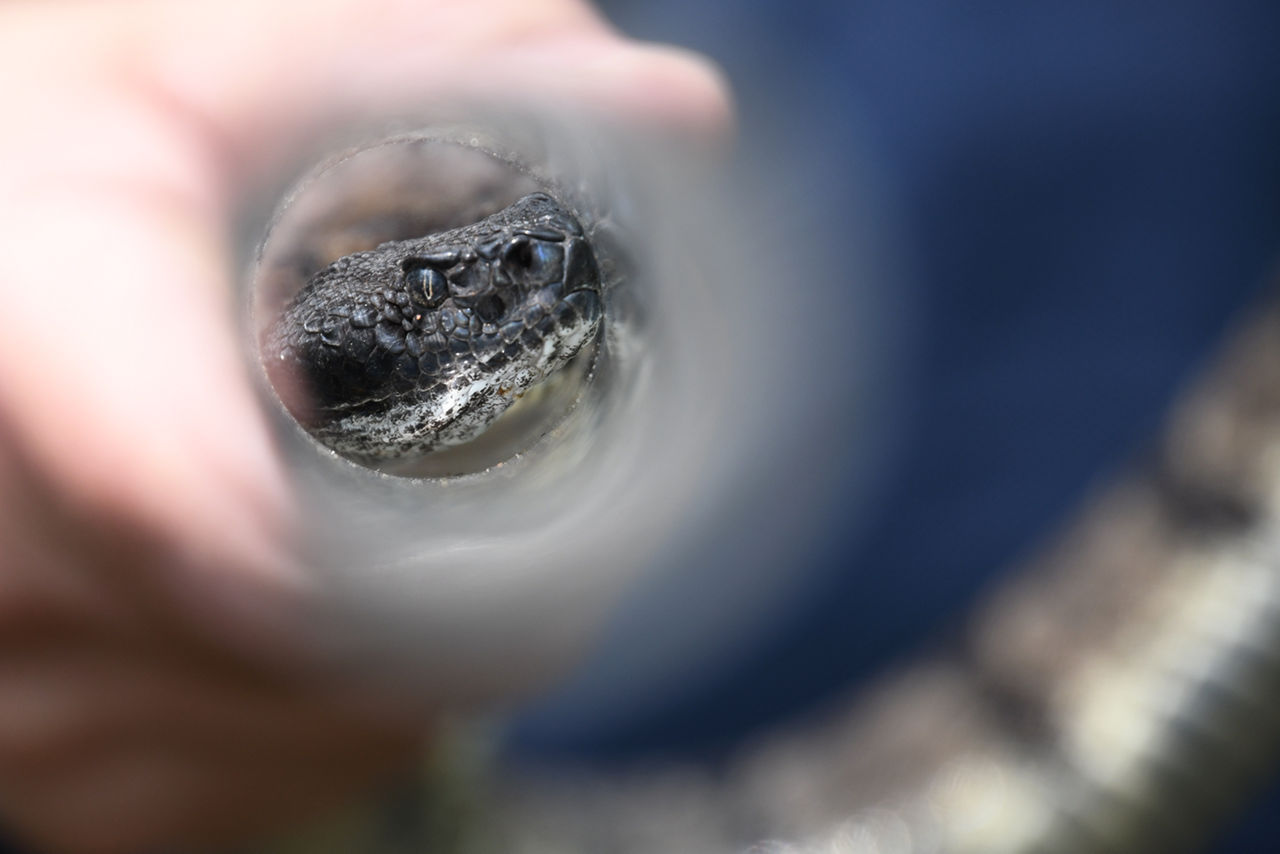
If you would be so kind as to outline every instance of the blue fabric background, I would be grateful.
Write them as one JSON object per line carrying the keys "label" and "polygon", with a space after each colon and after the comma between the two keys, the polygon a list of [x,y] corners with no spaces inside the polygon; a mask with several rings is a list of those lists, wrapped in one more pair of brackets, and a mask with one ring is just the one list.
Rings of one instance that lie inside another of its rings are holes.
{"label": "blue fabric background", "polygon": [[[561,725],[554,700],[530,714],[516,732],[526,750],[592,756],[631,756],[654,750],[714,752],[751,732],[848,689],[940,631],[1000,572],[1077,503],[1089,484],[1133,455],[1159,426],[1173,395],[1267,283],[1280,243],[1280,7],[1272,2],[967,2],[948,0],[855,0],[838,4],[789,0],[649,0],[602,4],[627,33],[687,45],[712,55],[727,69],[740,97],[744,144],[772,158],[814,205],[814,223],[839,224],[842,201],[859,192],[860,175],[847,153],[870,159],[910,266],[911,343],[903,449],[858,537],[843,537],[837,511],[801,607],[750,643],[712,679],[673,686],[668,696],[650,699],[645,715],[585,727]],[[1280,795],[1277,788],[1217,851],[1270,851],[1280,836]]]}

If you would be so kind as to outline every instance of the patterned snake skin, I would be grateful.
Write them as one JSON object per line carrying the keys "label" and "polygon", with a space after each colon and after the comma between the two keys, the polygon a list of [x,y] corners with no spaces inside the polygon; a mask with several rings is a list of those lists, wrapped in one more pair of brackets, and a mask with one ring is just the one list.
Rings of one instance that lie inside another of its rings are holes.
{"label": "patterned snake skin", "polygon": [[417,239],[392,242],[339,259],[312,277],[268,332],[262,353],[273,381],[293,413],[320,441],[342,454],[362,461],[408,458],[473,439],[529,389],[559,369],[593,339],[602,315],[601,277],[595,256],[577,219],[546,194],[536,192],[478,223]]}

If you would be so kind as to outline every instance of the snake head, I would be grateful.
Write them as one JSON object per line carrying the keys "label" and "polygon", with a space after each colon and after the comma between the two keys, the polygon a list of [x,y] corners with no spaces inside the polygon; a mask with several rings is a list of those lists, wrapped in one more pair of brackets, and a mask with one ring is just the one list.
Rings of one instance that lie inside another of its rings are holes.
{"label": "snake head", "polygon": [[469,441],[480,433],[518,397],[561,367],[595,337],[603,311],[600,272],[592,249],[577,219],[550,196],[536,192],[476,224],[420,238],[394,242],[340,258],[313,276],[268,330],[262,348],[269,376],[291,413],[321,441],[347,456],[375,461],[402,458]]}

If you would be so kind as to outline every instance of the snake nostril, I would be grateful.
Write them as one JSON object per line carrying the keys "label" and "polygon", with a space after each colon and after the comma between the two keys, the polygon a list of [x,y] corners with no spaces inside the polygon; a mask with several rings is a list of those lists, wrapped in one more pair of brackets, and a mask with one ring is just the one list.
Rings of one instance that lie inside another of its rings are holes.
{"label": "snake nostril", "polygon": [[475,311],[482,321],[489,323],[496,322],[505,312],[506,306],[503,300],[499,297],[495,295],[489,295],[480,299],[475,306]]}

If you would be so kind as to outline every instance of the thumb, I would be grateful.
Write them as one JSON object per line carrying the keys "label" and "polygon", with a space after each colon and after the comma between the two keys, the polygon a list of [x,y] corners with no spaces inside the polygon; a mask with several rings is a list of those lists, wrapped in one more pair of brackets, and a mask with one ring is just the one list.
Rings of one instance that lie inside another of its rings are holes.
{"label": "thumb", "polygon": [[576,0],[375,0],[288,0],[267,4],[246,0],[204,4],[176,4],[157,0],[132,7],[142,26],[131,28],[133,42],[122,47],[160,88],[155,93],[217,140],[222,165],[239,174],[267,169],[321,123],[354,116],[413,112],[446,98],[537,99],[607,112],[618,118],[699,135],[722,136],[731,123],[727,88],[716,70],[705,60],[674,48],[636,43],[618,36],[589,4]]}

